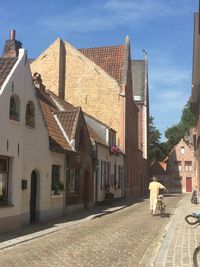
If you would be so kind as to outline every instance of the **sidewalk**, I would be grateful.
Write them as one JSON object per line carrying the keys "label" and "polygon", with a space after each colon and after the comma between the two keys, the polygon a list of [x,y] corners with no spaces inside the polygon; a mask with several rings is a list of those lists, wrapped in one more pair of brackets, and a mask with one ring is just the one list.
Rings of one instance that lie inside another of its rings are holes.
{"label": "sidewalk", "polygon": [[[192,204],[190,200],[192,194],[186,194],[179,204],[179,206],[176,210],[174,215],[165,229],[163,236],[158,239],[156,248],[151,252],[152,248],[146,251],[144,256],[139,265],[141,267],[193,267],[193,260],[192,258],[194,249],[199,245],[200,241],[200,225],[195,226],[189,225],[185,222],[185,216],[189,214],[193,211],[200,210],[200,204],[196,205]],[[200,257],[199,260],[200,263]]]}

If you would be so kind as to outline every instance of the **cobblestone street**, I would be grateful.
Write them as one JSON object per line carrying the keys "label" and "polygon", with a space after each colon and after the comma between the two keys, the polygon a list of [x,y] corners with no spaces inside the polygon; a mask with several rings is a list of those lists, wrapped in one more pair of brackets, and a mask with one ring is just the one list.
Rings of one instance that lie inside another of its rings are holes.
{"label": "cobblestone street", "polygon": [[170,196],[166,198],[167,208],[167,212],[169,212],[169,217],[162,218],[159,216],[152,217],[149,213],[149,204],[148,200],[133,204],[119,211],[111,213],[105,216],[100,216],[92,220],[86,221],[59,231],[47,235],[0,251],[0,266],[37,266],[41,267],[45,266],[134,266],[138,266],[139,262],[148,248],[152,246],[152,254],[156,248],[158,240],[164,233],[164,229],[169,222],[178,203],[182,198],[182,196]]}

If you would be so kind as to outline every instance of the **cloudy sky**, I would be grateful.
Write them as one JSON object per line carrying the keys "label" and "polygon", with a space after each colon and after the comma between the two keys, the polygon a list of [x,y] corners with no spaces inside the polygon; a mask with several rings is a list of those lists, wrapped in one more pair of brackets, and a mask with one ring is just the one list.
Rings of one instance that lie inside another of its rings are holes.
{"label": "cloudy sky", "polygon": [[198,0],[82,0],[37,0],[33,1],[23,0],[11,0],[7,1],[2,1],[0,12],[0,49],[2,52],[4,42],[9,36],[10,29],[16,29],[16,39],[23,43],[23,47],[27,49],[30,58],[35,58],[58,37],[68,41],[77,48],[123,44],[127,34],[131,40],[131,51],[133,59],[143,59],[142,48],[148,51],[149,64],[150,113],[154,118],[155,126],[163,133],[169,127],[179,122],[182,110],[188,99],[191,93],[191,82],[193,43],[193,20],[194,14],[198,9]]}

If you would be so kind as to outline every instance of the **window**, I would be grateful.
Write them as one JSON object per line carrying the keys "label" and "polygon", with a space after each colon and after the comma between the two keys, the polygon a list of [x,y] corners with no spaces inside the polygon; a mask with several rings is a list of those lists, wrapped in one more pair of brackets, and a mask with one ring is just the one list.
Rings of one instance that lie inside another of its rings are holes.
{"label": "window", "polygon": [[9,114],[9,118],[12,120],[19,121],[20,117],[20,103],[19,99],[17,95],[12,95],[10,99]]}
{"label": "window", "polygon": [[79,193],[79,169],[71,169],[69,170],[68,181],[68,192],[71,193]]}
{"label": "window", "polygon": [[52,165],[51,181],[51,190],[54,191],[56,186],[56,185],[60,183],[60,166],[56,165]]}
{"label": "window", "polygon": [[0,157],[0,203],[2,204],[4,203],[5,205],[8,201],[8,183],[9,175],[8,177],[9,171],[8,172],[9,166],[9,162],[8,158],[4,157]]}
{"label": "window", "polygon": [[174,164],[174,169],[177,171],[181,171],[181,161],[175,161]]}
{"label": "window", "polygon": [[123,182],[124,171],[123,166],[118,166],[118,188],[121,188],[121,186]]}
{"label": "window", "polygon": [[185,153],[185,148],[182,146],[180,150],[180,153],[183,154]]}
{"label": "window", "polygon": [[32,101],[28,101],[27,105],[26,106],[26,116],[25,121],[26,125],[31,127],[34,128],[35,126],[35,109],[34,105]]}
{"label": "window", "polygon": [[110,130],[109,131],[109,146],[112,147],[110,146],[115,146],[116,144],[116,135],[114,131]]}
{"label": "window", "polygon": [[185,161],[185,171],[192,171],[192,161]]}

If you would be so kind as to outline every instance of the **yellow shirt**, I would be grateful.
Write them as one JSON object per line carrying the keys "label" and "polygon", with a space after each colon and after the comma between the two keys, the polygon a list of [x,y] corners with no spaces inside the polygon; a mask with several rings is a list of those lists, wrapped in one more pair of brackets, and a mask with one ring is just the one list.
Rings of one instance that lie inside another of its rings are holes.
{"label": "yellow shirt", "polygon": [[165,187],[161,184],[159,182],[153,181],[154,182],[150,182],[149,186],[150,194],[150,198],[157,198],[157,197],[159,193],[159,189],[164,189]]}

